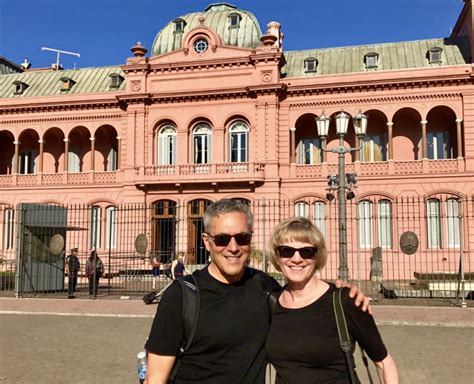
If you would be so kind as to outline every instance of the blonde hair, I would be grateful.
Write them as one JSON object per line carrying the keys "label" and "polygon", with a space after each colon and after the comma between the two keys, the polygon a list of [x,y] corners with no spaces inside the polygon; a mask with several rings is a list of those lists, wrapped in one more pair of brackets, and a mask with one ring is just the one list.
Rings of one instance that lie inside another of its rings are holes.
{"label": "blonde hair", "polygon": [[308,243],[314,246],[318,249],[315,259],[315,271],[319,271],[325,266],[327,259],[327,251],[324,237],[320,230],[309,220],[303,217],[293,217],[283,221],[276,226],[270,240],[270,260],[275,268],[279,271],[281,271],[280,262],[277,247],[283,243],[293,241],[297,242]]}

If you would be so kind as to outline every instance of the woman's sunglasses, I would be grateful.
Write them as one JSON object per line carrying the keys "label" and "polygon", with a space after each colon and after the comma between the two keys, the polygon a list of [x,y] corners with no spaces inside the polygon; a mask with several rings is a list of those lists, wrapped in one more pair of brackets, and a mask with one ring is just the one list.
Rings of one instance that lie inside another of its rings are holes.
{"label": "woman's sunglasses", "polygon": [[217,234],[213,236],[209,234],[207,234],[213,241],[216,246],[223,247],[227,246],[230,242],[233,237],[239,246],[246,246],[250,244],[252,240],[252,233],[243,232],[234,235],[226,234]]}
{"label": "woman's sunglasses", "polygon": [[277,248],[279,256],[283,258],[292,258],[296,251],[298,251],[299,255],[304,259],[311,259],[315,258],[318,251],[318,247],[310,247],[294,248],[290,246],[278,246]]}

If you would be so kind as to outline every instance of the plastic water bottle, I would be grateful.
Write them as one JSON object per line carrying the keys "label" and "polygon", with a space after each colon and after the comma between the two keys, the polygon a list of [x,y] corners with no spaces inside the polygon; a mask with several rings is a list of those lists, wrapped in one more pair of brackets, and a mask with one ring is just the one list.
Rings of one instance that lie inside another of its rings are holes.
{"label": "plastic water bottle", "polygon": [[147,370],[147,356],[146,351],[142,351],[137,354],[138,363],[137,368],[138,372],[139,384],[143,384],[144,381],[146,376]]}

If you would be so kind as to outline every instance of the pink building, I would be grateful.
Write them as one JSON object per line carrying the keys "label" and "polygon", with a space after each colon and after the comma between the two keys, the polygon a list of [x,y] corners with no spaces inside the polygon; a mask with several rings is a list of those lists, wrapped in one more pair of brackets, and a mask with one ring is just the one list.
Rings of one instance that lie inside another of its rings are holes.
{"label": "pink building", "polygon": [[[411,282],[422,275],[443,273],[451,281],[463,266],[464,273],[473,272],[474,222],[474,117],[473,17],[471,1],[467,1],[451,36],[434,39],[337,48],[290,51],[283,50],[284,25],[271,21],[263,33],[253,13],[227,4],[215,4],[173,20],[164,26],[148,49],[137,43],[123,66],[76,69],[23,69],[3,58],[0,79],[0,236],[4,269],[15,265],[20,203],[37,203],[63,206],[69,209],[65,247],[78,246],[86,253],[93,246],[108,257],[121,253],[133,254],[136,235],[145,234],[148,244],[145,256],[156,252],[169,257],[179,250],[187,251],[190,264],[204,264],[207,256],[200,242],[201,218],[207,203],[226,197],[245,199],[253,206],[256,217],[255,254],[265,257],[266,242],[275,223],[289,215],[309,215],[325,233],[329,244],[331,261],[326,270],[328,279],[336,277],[338,264],[338,234],[337,203],[328,187],[328,177],[338,174],[337,154],[323,151],[315,120],[324,114],[331,119],[326,144],[329,149],[339,144],[334,117],[343,111],[349,115],[349,128],[343,143],[358,150],[345,154],[346,172],[357,175],[355,198],[347,202],[348,265],[351,279],[370,280],[374,254],[378,248],[383,261],[383,280]],[[399,236],[408,230],[418,234],[419,246],[413,255],[400,251]],[[359,111],[368,117],[367,135],[362,138],[357,137],[352,126]],[[141,213],[123,218],[132,207]],[[144,260],[142,269],[150,268]]]}

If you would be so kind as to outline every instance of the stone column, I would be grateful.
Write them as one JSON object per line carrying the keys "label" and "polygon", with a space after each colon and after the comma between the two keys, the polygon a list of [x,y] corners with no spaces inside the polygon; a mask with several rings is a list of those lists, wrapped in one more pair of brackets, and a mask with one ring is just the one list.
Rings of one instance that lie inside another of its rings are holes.
{"label": "stone column", "polygon": [[119,136],[116,137],[117,141],[117,160],[116,158],[117,164],[117,169],[115,170],[120,170],[121,168],[121,163],[120,165],[121,159],[121,137]]}
{"label": "stone column", "polygon": [[95,170],[95,139],[94,137],[90,137],[91,145],[91,160],[90,171],[94,172]]}
{"label": "stone column", "polygon": [[427,123],[429,123],[425,120],[423,120],[421,121],[422,133],[422,159],[427,159],[428,153],[427,134]]}
{"label": "stone column", "polygon": [[62,140],[65,142],[64,148],[64,154],[65,152],[64,161],[64,171],[66,174],[69,170],[68,162],[69,156],[69,139],[66,138]]}
{"label": "stone column", "polygon": [[393,149],[393,122],[387,122],[388,143],[388,154],[387,158],[388,160],[392,160],[394,156]]}
{"label": "stone column", "polygon": [[44,140],[40,139],[39,141],[38,139],[39,147],[39,160],[38,169],[38,173],[43,173],[43,158],[44,144]]}
{"label": "stone column", "polygon": [[12,172],[13,174],[17,174],[19,171],[19,148],[20,142],[16,140],[12,142],[15,146],[15,152],[13,162],[13,167]]}
{"label": "stone column", "polygon": [[295,144],[296,146],[295,138],[296,127],[291,127],[289,128],[290,132],[290,164],[296,163],[295,154],[295,149],[296,151]]}
{"label": "stone column", "polygon": [[[361,149],[354,151],[354,161],[360,161],[360,153]],[[358,135],[355,135],[355,148],[358,148],[360,144],[360,139]]]}
{"label": "stone column", "polygon": [[463,119],[456,119],[456,126],[457,146],[457,156],[458,158],[462,158],[463,156],[463,151],[462,142],[463,144],[462,137],[462,123]]}

